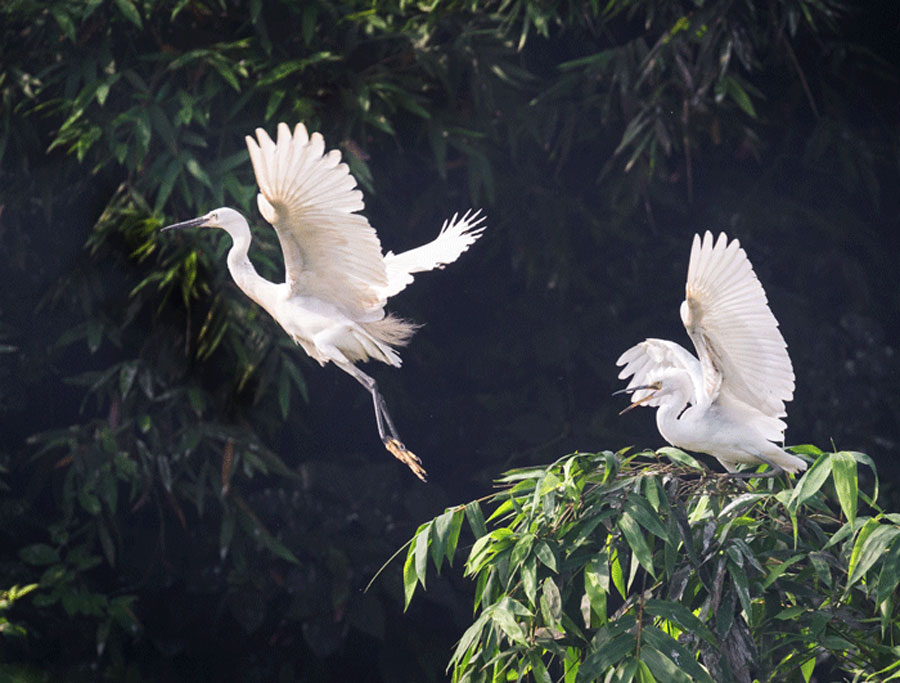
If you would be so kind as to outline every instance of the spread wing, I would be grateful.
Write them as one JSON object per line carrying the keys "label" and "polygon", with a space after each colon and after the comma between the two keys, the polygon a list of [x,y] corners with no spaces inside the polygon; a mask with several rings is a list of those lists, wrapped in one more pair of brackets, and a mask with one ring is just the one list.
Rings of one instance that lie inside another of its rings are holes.
{"label": "spread wing", "polygon": [[468,211],[460,219],[456,213],[451,219],[444,222],[437,238],[419,247],[397,254],[389,252],[385,255],[384,260],[387,271],[388,285],[384,290],[380,290],[381,296],[390,297],[401,291],[414,281],[413,274],[442,268],[458,259],[483,233],[485,226],[481,225],[484,219],[479,210],[474,212]]}
{"label": "spread wing", "polygon": [[681,318],[698,353],[705,389],[713,401],[722,391],[769,417],[776,418],[786,415],[784,403],[793,397],[794,375],[786,344],[778,328],[778,323],[768,306],[766,295],[744,251],[737,240],[730,241],[722,233],[714,244],[712,233],[707,231],[702,240],[696,234],[693,242],[686,286],[686,298],[681,307]]}
{"label": "spread wing", "polygon": [[[684,370],[689,374],[694,389],[691,403],[696,405],[702,394],[702,381],[700,363],[691,353],[675,342],[653,338],[649,338],[624,352],[615,363],[619,366],[624,366],[618,376],[619,380],[632,376],[627,388],[646,385],[654,381],[653,375],[658,371],[672,368]],[[636,402],[645,398],[649,392],[637,390],[631,394],[631,401]],[[643,402],[643,405],[658,406],[660,401],[654,397]]]}
{"label": "spread wing", "polygon": [[292,294],[307,295],[332,303],[356,320],[365,321],[381,319],[385,298],[378,293],[388,282],[380,241],[365,217],[357,213],[364,208],[362,195],[337,149],[326,153],[324,140],[318,132],[309,136],[303,123],[297,124],[292,135],[286,123],[279,123],[276,144],[263,129],[256,129],[257,140],[247,135],[246,140],[260,192],[257,198],[261,214],[276,230],[284,256],[286,281]]}

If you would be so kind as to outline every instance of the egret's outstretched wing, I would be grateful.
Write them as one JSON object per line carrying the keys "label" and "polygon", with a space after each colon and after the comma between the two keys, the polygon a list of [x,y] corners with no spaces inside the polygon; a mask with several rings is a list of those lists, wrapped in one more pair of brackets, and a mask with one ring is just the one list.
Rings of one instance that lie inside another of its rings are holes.
{"label": "egret's outstretched wing", "polygon": [[[653,381],[652,376],[656,371],[674,368],[686,371],[689,375],[694,389],[691,403],[696,405],[703,400],[701,368],[698,361],[691,353],[675,342],[653,338],[649,338],[625,351],[616,362],[617,366],[624,366],[618,376],[619,380],[631,376],[627,389],[647,385]],[[659,406],[659,399],[654,398],[643,400],[649,393],[644,391],[636,391],[631,394],[631,402],[642,401],[644,406]]]}
{"label": "egret's outstretched wing", "polygon": [[726,391],[736,398],[770,417],[780,417],[786,415],[784,403],[793,397],[794,375],[786,344],[778,328],[778,323],[768,306],[766,295],[738,239],[731,242],[722,233],[714,244],[712,233],[707,231],[702,240],[696,234],[693,242],[686,286],[686,298],[681,307],[681,318],[698,352],[705,388],[713,398],[721,391]]}
{"label": "egret's outstretched wing", "polygon": [[444,223],[437,238],[422,246],[397,254],[389,252],[384,256],[388,282],[387,286],[378,291],[381,296],[387,298],[397,294],[414,281],[413,273],[429,271],[435,268],[442,268],[458,259],[483,233],[485,226],[481,225],[484,219],[479,212],[468,212],[461,218],[456,214]]}
{"label": "egret's outstretched wing", "polygon": [[365,217],[355,212],[364,209],[362,195],[337,149],[326,153],[324,140],[318,132],[309,137],[303,123],[297,124],[292,135],[286,123],[279,123],[276,144],[262,128],[256,130],[257,139],[247,135],[246,140],[259,188],[258,205],[262,216],[275,227],[284,254],[286,278],[292,293],[310,295],[336,305],[357,320],[363,321],[381,319],[385,299],[379,293],[388,283],[380,241]]}

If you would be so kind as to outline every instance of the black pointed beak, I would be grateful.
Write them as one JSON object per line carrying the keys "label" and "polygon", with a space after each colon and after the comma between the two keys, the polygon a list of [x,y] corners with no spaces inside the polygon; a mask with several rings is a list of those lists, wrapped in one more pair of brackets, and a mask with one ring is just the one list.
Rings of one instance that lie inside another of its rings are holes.
{"label": "black pointed beak", "polygon": [[160,229],[160,231],[164,231],[176,229],[201,227],[207,224],[207,216],[202,216],[193,219],[169,225]]}
{"label": "black pointed beak", "polygon": [[620,416],[641,405],[647,401],[653,398],[654,394],[659,390],[659,386],[653,385],[639,385],[641,386],[629,387],[615,392],[611,395],[616,395],[626,393],[632,393],[641,390],[650,390],[653,392],[646,396],[630,404],[619,413]]}

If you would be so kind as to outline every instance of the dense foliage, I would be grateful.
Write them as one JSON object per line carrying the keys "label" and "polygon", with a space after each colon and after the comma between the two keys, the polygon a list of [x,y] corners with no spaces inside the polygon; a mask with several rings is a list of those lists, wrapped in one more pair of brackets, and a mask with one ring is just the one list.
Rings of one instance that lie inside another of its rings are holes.
{"label": "dense foliage", "polygon": [[[876,504],[877,482],[868,494],[858,489],[857,463],[873,466],[868,455],[847,452],[825,453],[811,446],[793,449],[815,460],[792,489],[783,479],[753,479],[749,484],[711,472],[681,450],[666,447],[656,452],[573,454],[549,466],[512,470],[499,480],[502,489],[485,500],[455,507],[419,527],[409,546],[403,572],[407,603],[420,583],[425,588],[429,557],[437,568],[455,555],[464,518],[474,537],[464,572],[475,581],[475,620],[460,639],[450,661],[454,681],[526,680],[574,683],[597,681],[736,682],[835,680],[843,671],[859,680],[885,681],[900,678],[900,592],[900,514],[886,513]],[[482,507],[490,508],[488,531]]]}
{"label": "dense foliage", "polygon": [[[889,480],[900,448],[900,405],[891,377],[897,370],[898,215],[897,46],[893,4],[818,0],[726,1],[497,2],[138,0],[14,0],[0,4],[0,472],[0,666],[60,678],[155,680],[440,679],[446,651],[468,617],[452,581],[401,617],[402,596],[389,579],[360,590],[421,520],[487,486],[498,471],[604,443],[657,443],[649,416],[616,419],[614,358],[645,335],[684,339],[676,314],[692,232],[725,229],[746,246],[787,338],[798,375],[798,400],[790,408],[791,440],[833,440],[870,452]],[[400,250],[431,238],[445,216],[482,205],[490,222],[485,238],[448,271],[419,279],[391,310],[423,323],[398,372],[373,367],[406,443],[423,458],[433,480],[425,489],[384,453],[375,438],[367,395],[332,368],[318,369],[231,283],[224,266],[224,235],[158,235],[159,226],[227,204],[245,211],[255,226],[252,260],[266,277],[281,278],[278,244],[253,207],[255,187],[242,136],[280,121],[303,121],[342,152],[365,192],[366,212],[388,249]]]}

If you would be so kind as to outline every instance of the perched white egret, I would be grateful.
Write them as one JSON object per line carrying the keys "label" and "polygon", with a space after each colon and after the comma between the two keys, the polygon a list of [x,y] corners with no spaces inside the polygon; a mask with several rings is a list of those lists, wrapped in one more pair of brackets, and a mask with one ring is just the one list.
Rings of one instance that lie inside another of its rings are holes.
{"label": "perched white egret", "polygon": [[716,242],[708,230],[701,242],[699,235],[694,237],[688,269],[685,298],[679,314],[700,359],[675,342],[650,338],[625,351],[616,363],[623,368],[618,379],[632,377],[627,388],[616,393],[631,392],[631,404],[622,413],[640,405],[658,407],[656,418],[659,432],[668,443],[681,448],[714,456],[732,473],[739,463],[767,463],[772,469],[769,475],[805,470],[807,462],[783,450],[775,442],[783,442],[785,403],[793,398],[794,374],[786,345],[762,287],[738,239],[730,242],[723,233]]}
{"label": "perched white egret", "polygon": [[285,123],[278,124],[276,144],[263,129],[256,129],[257,139],[245,137],[260,192],[257,197],[260,213],[275,229],[284,255],[285,283],[276,284],[260,276],[247,256],[252,234],[243,215],[230,208],[218,208],[201,217],[168,226],[162,230],[195,227],[221,228],[229,234],[233,244],[227,256],[227,267],[238,287],[271,315],[306,352],[321,365],[331,361],[362,384],[372,395],[378,432],[386,449],[410,468],[423,482],[426,475],[419,458],[402,444],[375,381],[353,364],[372,359],[397,367],[402,363],[395,347],[407,344],[417,325],[384,312],[387,300],[413,282],[413,274],[439,268],[456,260],[484,231],[479,211],[445,221],[436,239],[422,246],[399,254],[383,254],[378,236],[365,217],[358,213],[364,206],[362,194],[337,149],[326,153],[323,137],[317,132],[310,136],[302,122],[292,132]]}

